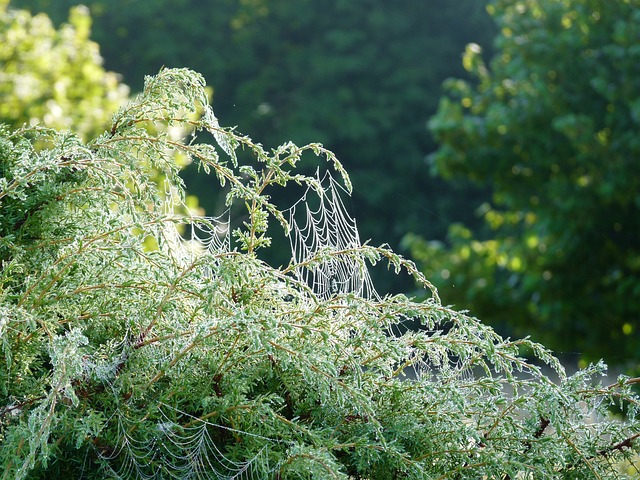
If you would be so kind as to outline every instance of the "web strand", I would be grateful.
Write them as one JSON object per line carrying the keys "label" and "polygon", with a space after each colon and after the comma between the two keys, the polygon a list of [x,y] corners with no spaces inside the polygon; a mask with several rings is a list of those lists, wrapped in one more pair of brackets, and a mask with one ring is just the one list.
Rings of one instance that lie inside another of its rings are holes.
{"label": "web strand", "polygon": [[[265,474],[265,465],[269,465],[266,445],[251,458],[243,461],[237,461],[224,454],[216,444],[211,432],[225,427],[194,417],[165,405],[171,411],[167,413],[162,408],[158,408],[159,416],[155,423],[155,435],[137,438],[135,425],[121,409],[116,413],[120,442],[109,454],[100,454],[109,467],[111,475],[119,479],[135,479],[254,480],[262,480],[269,477],[275,467],[270,468],[269,474]],[[173,419],[176,415],[184,420],[191,419],[186,426],[176,423]],[[253,435],[247,432],[233,430],[236,435]],[[273,441],[265,437],[259,437],[268,443]]]}
{"label": "web strand", "polygon": [[[205,252],[214,255],[231,251],[230,228],[230,208],[218,216],[204,216],[190,215],[181,217],[181,224],[185,231],[186,235],[181,234],[177,223],[168,223],[163,234],[165,240],[174,256],[185,265],[192,263],[196,258]],[[178,209],[189,210],[170,186],[165,186],[165,213],[170,216]],[[209,272],[210,277],[213,272]]]}

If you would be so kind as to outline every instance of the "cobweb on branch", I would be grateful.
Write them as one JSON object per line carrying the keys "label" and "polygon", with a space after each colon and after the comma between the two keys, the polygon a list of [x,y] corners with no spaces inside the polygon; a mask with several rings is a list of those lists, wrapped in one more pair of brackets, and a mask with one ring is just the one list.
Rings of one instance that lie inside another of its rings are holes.
{"label": "cobweb on branch", "polygon": [[372,283],[365,260],[359,251],[361,244],[355,219],[349,215],[341,197],[341,193],[349,194],[345,188],[336,181],[328,170],[321,178],[318,170],[316,176],[320,190],[309,187],[299,201],[286,211],[290,228],[289,237],[293,260],[297,266],[295,272],[299,279],[307,283],[321,300],[325,300],[339,294],[352,293],[364,298],[379,298]]}
{"label": "cobweb on branch", "polygon": [[225,133],[223,129],[220,126],[219,122],[212,109],[211,106],[207,105],[203,114],[203,120],[206,125],[208,130],[214,137],[218,145],[235,163],[237,160],[235,151],[235,147],[231,141],[232,137]]}
{"label": "cobweb on branch", "polygon": [[[219,216],[199,216],[193,215],[180,217],[180,223],[168,222],[163,232],[163,237],[174,257],[185,266],[189,265],[199,256],[206,252],[213,254],[225,253],[231,251],[230,228],[230,210],[228,209]],[[165,185],[165,214],[172,215],[177,209],[188,210],[187,206],[182,202],[171,186]],[[180,233],[179,225],[184,229],[184,233]]]}
{"label": "cobweb on branch", "polygon": [[[154,425],[155,434],[137,436],[138,426],[119,409],[116,413],[120,443],[107,452],[99,452],[99,456],[106,461],[106,465],[112,476],[117,479],[142,479],[237,480],[262,480],[272,475],[275,466],[266,467],[270,464],[266,445],[251,458],[244,461],[237,461],[230,458],[221,451],[213,437],[216,430],[227,430],[239,437],[247,435],[257,437],[268,443],[274,440],[219,425],[197,418],[165,405],[170,414],[159,408],[160,417]],[[180,417],[188,424],[178,424],[171,418]],[[270,471],[265,477],[265,468]]]}

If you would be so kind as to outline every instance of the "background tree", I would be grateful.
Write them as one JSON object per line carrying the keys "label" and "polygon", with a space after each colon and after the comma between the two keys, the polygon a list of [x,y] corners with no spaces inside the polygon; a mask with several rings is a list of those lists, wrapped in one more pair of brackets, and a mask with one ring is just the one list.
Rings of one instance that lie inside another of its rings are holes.
{"label": "background tree", "polygon": [[[543,347],[527,340],[505,340],[475,319],[440,305],[436,292],[412,264],[387,249],[360,245],[354,230],[339,230],[350,241],[348,249],[325,240],[293,258],[287,267],[274,268],[259,260],[255,252],[268,246],[267,225],[274,220],[287,230],[295,226],[267,193],[290,183],[308,184],[306,202],[315,194],[336,198],[315,177],[302,176],[296,168],[310,153],[323,157],[348,189],[349,179],[334,155],[317,144],[298,147],[289,142],[271,151],[229,129],[222,129],[208,104],[203,78],[191,71],[167,69],[147,79],[143,93],[116,114],[110,129],[91,141],[39,127],[0,132],[0,350],[0,469],[3,479],[98,478],[384,479],[395,478],[629,478],[617,470],[617,462],[638,450],[638,400],[628,389],[640,380],[623,377],[608,388],[594,383],[605,368],[600,364],[569,377]],[[150,177],[155,170],[164,170],[174,203],[185,198],[173,151],[189,156],[222,184],[231,184],[226,202],[245,205],[247,222],[230,236],[219,220],[176,214]],[[385,260],[398,270],[408,270],[432,295],[419,304],[402,295],[384,296],[354,286],[366,276],[366,263]],[[351,281],[326,290],[304,280],[330,267]],[[176,127],[211,133],[218,146],[173,138],[165,133]],[[533,352],[557,371],[556,383],[518,355],[521,349]],[[606,409],[614,402],[624,405],[630,420],[605,419]],[[204,241],[183,241],[176,225],[185,224]],[[240,148],[252,154],[258,167],[237,163]],[[424,326],[419,332],[399,332],[409,317]]]}
{"label": "background tree", "polygon": [[[163,66],[188,66],[202,73],[215,89],[214,106],[228,126],[241,124],[246,133],[258,138],[268,138],[272,147],[290,139],[300,143],[319,141],[339,155],[352,174],[355,190],[352,202],[364,238],[372,238],[374,243],[385,241],[396,247],[403,234],[410,230],[430,238],[443,238],[451,221],[476,222],[471,205],[477,205],[479,193],[463,181],[445,182],[431,176],[423,160],[436,146],[425,130],[425,123],[436,110],[442,82],[446,77],[466,75],[458,60],[466,42],[488,43],[495,30],[484,9],[486,1],[470,0],[391,3],[374,0],[253,0],[180,0],[145,2],[91,0],[86,3],[94,16],[94,37],[101,45],[108,67],[121,73],[133,89],[140,89],[142,76]],[[183,174],[191,192],[197,195],[207,212],[214,214],[225,209],[221,197],[212,194],[210,182],[189,169]],[[78,0],[14,0],[14,4],[45,11],[57,22],[66,17],[66,10]],[[387,287],[411,289],[411,284],[396,281]],[[278,260],[287,260],[285,241]]]}
{"label": "background tree", "polygon": [[27,10],[8,9],[8,1],[0,0],[0,121],[16,127],[26,123],[31,125],[43,123],[53,128],[62,129],[72,128],[78,134],[85,138],[90,137],[103,130],[107,126],[114,111],[127,100],[128,88],[120,82],[116,74],[104,70],[97,44],[89,39],[91,21],[88,10],[82,7],[71,8],[68,22],[56,29],[49,18],[43,14],[32,16]]}
{"label": "background tree", "polygon": [[484,237],[458,225],[451,228],[448,246],[410,237],[408,241],[426,273],[440,286],[446,300],[474,312],[508,333],[531,333],[558,351],[578,352],[591,359],[604,356],[609,362],[623,364],[640,359],[638,337],[640,325],[640,140],[638,133],[640,118],[640,1],[630,0],[612,2],[601,0],[501,0],[492,2],[490,10],[500,31],[495,41],[496,55],[485,65],[479,45],[468,45],[464,59],[465,68],[477,78],[477,85],[457,79],[448,82],[448,92],[428,126],[441,145],[432,159],[435,170],[446,178],[464,177],[493,188],[493,202],[479,209],[491,232]]}

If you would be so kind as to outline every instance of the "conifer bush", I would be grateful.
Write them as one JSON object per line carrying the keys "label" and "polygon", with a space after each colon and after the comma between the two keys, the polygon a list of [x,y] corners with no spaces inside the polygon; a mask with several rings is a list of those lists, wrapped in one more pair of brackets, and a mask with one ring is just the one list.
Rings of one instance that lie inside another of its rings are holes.
{"label": "conifer bush", "polygon": [[[202,76],[189,70],[166,69],[146,79],[144,92],[115,115],[110,130],[85,144],[75,134],[36,127],[0,131],[0,473],[3,479],[85,478],[392,479],[548,479],[627,478],[640,430],[637,418],[638,398],[631,389],[639,380],[621,376],[614,385],[603,384],[604,364],[593,365],[569,377],[548,349],[528,339],[504,339],[472,316],[447,307],[413,265],[387,248],[363,244],[340,199],[341,187],[350,190],[348,176],[336,158],[318,143],[299,147],[289,143],[270,150],[231,129],[221,127],[208,104]],[[230,215],[211,219],[183,213],[184,189],[178,173],[176,154],[190,159],[225,188]],[[367,265],[385,262],[396,274],[408,273],[431,294],[420,303],[401,295],[383,295],[375,291],[367,275]],[[276,267],[264,262],[259,252],[268,249],[276,225],[291,239],[292,259],[288,265]],[[270,193],[295,183],[307,191],[297,205],[274,205]],[[315,155],[333,176],[300,174],[297,165]],[[179,141],[167,134],[174,126],[194,133]],[[163,190],[152,180],[159,169],[167,179]]]}

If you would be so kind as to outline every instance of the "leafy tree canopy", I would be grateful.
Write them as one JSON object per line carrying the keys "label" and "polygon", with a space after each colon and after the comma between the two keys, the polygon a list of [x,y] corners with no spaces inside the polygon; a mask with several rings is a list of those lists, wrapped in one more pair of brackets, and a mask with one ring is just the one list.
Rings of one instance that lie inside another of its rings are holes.
{"label": "leafy tree canopy", "polygon": [[[335,157],[318,143],[300,147],[288,142],[271,151],[232,130],[221,128],[207,101],[203,78],[192,71],[167,69],[146,80],[143,93],[116,114],[108,131],[86,143],[77,136],[40,127],[1,130],[0,137],[0,471],[3,478],[243,478],[319,479],[460,478],[627,478],[617,464],[638,449],[637,397],[628,390],[639,380],[623,377],[607,388],[596,381],[605,368],[601,363],[569,377],[545,348],[528,340],[505,340],[478,320],[443,306],[431,284],[410,263],[387,249],[360,244],[348,218],[341,225],[342,245],[331,236],[298,247],[288,267],[274,268],[258,259],[257,251],[268,248],[267,225],[274,221],[287,232],[301,232],[291,211],[273,204],[269,192],[295,182],[310,187],[300,208],[315,218],[314,195],[338,208],[340,202],[318,177],[302,175],[296,167],[310,154],[324,158],[348,191],[350,180]],[[225,219],[199,218],[175,212],[184,196],[174,152],[188,156],[221,185],[230,185],[226,203],[244,206],[243,222],[230,236]],[[411,274],[432,294],[420,304],[400,295],[382,297],[364,287],[367,263],[382,261]],[[211,145],[169,136],[170,126],[213,135]],[[556,382],[519,355],[523,348],[556,370]],[[150,178],[153,171],[162,170],[168,180],[162,193]],[[607,409],[620,404],[628,420],[608,418]],[[237,162],[241,150],[252,155],[254,167]],[[404,329],[408,319],[421,325],[419,332]],[[179,225],[191,233],[185,241],[177,231]]]}
{"label": "leafy tree canopy", "polygon": [[115,74],[104,70],[97,43],[89,40],[91,21],[88,10],[82,6],[71,9],[68,22],[57,29],[46,15],[40,14],[33,16],[26,10],[8,9],[8,1],[0,0],[0,121],[16,127],[25,124],[33,125],[42,123],[56,129],[72,129],[83,138],[89,138],[102,131],[108,124],[113,111],[125,102],[128,94],[128,88],[119,82]]}
{"label": "leafy tree canopy", "polygon": [[636,0],[501,0],[492,2],[490,10],[500,31],[495,43],[497,52],[488,65],[483,61],[480,46],[471,43],[465,51],[464,66],[477,78],[477,84],[452,79],[429,128],[441,144],[433,159],[434,169],[448,178],[463,176],[493,188],[493,203],[480,209],[492,233],[483,239],[458,224],[450,229],[450,246],[409,238],[414,253],[451,302],[472,310],[486,320],[516,334],[535,331],[537,336],[558,351],[581,352],[589,359],[604,357],[618,364],[640,360],[640,194],[640,139],[638,132],[640,117],[640,3]]}

